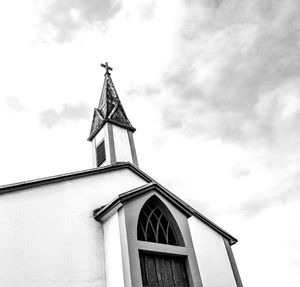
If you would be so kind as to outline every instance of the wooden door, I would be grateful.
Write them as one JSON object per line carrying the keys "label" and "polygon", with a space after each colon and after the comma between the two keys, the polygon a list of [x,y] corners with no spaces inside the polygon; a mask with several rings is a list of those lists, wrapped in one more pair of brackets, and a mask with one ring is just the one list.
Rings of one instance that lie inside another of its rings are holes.
{"label": "wooden door", "polygon": [[158,286],[159,287],[189,287],[188,280],[185,265],[184,258],[177,257],[173,256],[165,256],[155,255],[144,253],[140,253],[140,261],[142,277],[143,286],[146,287]]}

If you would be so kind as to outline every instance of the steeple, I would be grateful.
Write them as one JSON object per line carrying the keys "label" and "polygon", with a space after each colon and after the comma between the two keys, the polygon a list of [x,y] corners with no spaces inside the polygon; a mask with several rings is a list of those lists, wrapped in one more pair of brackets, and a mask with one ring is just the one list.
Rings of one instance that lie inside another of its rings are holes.
{"label": "steeple", "polygon": [[100,65],[106,69],[104,82],[98,107],[94,109],[94,113],[90,133],[88,140],[92,142],[94,158],[94,167],[113,164],[122,161],[129,161],[138,166],[136,153],[133,138],[133,133],[135,129],[131,124],[122,105],[112,80],[110,72],[112,69],[107,63]]}

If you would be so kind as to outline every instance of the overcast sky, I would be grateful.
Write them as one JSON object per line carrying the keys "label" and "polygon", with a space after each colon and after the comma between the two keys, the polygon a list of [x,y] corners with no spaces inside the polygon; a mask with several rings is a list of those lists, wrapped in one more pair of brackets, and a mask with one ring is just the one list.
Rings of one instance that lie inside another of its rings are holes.
{"label": "overcast sky", "polygon": [[137,130],[134,135],[141,169],[239,239],[233,248],[244,286],[300,286],[300,132],[300,1],[296,0],[224,0],[164,1],[140,0],[123,2],[116,0],[26,0],[9,0],[0,2],[0,77],[0,127],[1,135],[0,164],[0,184],[4,184],[88,168],[92,166],[90,143],[86,140],[88,136],[94,108],[98,105],[104,73],[99,63],[107,61],[113,67],[112,78],[130,121]]}

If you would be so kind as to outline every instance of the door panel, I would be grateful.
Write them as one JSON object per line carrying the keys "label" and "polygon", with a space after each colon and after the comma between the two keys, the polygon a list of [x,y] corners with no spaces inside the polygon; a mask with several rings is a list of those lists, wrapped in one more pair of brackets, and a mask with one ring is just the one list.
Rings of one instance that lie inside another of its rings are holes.
{"label": "door panel", "polygon": [[155,255],[151,254],[141,253],[140,256],[140,261],[142,277],[143,286],[146,287],[158,286],[159,287],[189,287],[187,276],[184,259],[180,257]]}

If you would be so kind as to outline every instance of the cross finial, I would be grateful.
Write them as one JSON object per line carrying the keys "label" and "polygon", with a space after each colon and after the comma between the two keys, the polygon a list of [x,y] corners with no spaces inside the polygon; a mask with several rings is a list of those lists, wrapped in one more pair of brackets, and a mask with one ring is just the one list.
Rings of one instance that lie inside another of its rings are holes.
{"label": "cross finial", "polygon": [[106,73],[104,74],[110,74],[110,72],[108,72],[113,70],[113,68],[109,66],[107,62],[104,63],[106,64],[102,64],[101,62],[101,66],[106,69]]}

